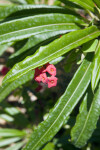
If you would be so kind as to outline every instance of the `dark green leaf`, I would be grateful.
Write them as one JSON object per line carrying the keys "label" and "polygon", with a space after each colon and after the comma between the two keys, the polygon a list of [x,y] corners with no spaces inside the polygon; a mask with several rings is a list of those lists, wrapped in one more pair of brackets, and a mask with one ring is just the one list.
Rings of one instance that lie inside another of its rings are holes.
{"label": "dark green leaf", "polygon": [[5,19],[3,18],[7,19],[5,18],[10,19],[14,19],[19,17],[32,16],[37,14],[52,13],[59,13],[72,14],[78,16],[79,16],[79,15],[72,11],[68,9],[66,9],[62,7],[55,6],[41,5],[0,5],[0,19]]}
{"label": "dark green leaf", "polygon": [[82,9],[82,7],[78,5],[77,4],[67,0],[59,0],[62,2],[68,7],[75,9],[75,8]]}
{"label": "dark green leaf", "polygon": [[88,112],[87,107],[87,98],[84,99],[80,108],[80,112],[78,116],[77,117],[76,123],[72,130],[71,134],[72,136],[72,141],[76,147],[80,148],[84,146],[87,142],[87,141],[91,136],[93,132],[96,127],[97,122],[99,118],[100,112],[100,85],[94,96],[93,101]]}
{"label": "dark green leaf", "polygon": [[96,50],[96,53],[93,61],[93,65],[92,76],[91,80],[92,90],[94,91],[99,81],[100,77],[100,42],[99,40],[98,46]]}
{"label": "dark green leaf", "polygon": [[95,52],[96,48],[98,44],[98,40],[96,39],[94,40],[92,40],[84,44],[83,45],[82,50],[84,53],[91,52]]}
{"label": "dark green leaf", "polygon": [[93,0],[95,4],[96,4],[99,9],[100,7],[100,0]]}
{"label": "dark green leaf", "polygon": [[84,8],[84,9],[89,10],[93,12],[94,12],[94,8],[95,6],[92,0],[90,1],[91,0],[86,1],[88,0],[65,0],[67,1],[71,1],[79,5]]}

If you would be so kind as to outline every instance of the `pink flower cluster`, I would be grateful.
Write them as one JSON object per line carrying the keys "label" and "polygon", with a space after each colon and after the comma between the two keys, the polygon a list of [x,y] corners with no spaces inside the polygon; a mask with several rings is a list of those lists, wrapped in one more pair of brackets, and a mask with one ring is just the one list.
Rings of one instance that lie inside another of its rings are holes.
{"label": "pink flower cluster", "polygon": [[[49,88],[53,87],[57,85],[57,78],[55,77],[56,75],[56,69],[54,65],[52,64],[47,63],[47,64],[40,68],[41,69],[37,68],[35,69],[35,73],[34,77],[35,81],[39,82],[37,83],[43,82],[44,84],[48,84],[48,88]],[[49,77],[48,78],[46,72],[50,74],[52,76]]]}

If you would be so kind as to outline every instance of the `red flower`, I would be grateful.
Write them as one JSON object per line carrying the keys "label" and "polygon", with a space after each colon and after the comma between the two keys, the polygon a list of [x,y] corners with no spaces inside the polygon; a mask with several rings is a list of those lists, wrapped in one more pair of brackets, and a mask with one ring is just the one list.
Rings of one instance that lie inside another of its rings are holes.
{"label": "red flower", "polygon": [[45,73],[46,71],[47,70],[43,67],[41,67],[40,70],[41,73]]}
{"label": "red flower", "polygon": [[45,64],[45,66],[47,67],[51,64],[49,63]]}
{"label": "red flower", "polygon": [[9,68],[8,68],[5,66],[4,66],[1,71],[2,75],[6,75],[9,70]]}
{"label": "red flower", "polygon": [[46,69],[47,72],[51,75],[55,76],[56,74],[56,69],[54,65],[50,64],[49,64]]}
{"label": "red flower", "polygon": [[39,84],[42,80],[42,79],[40,75],[39,75],[34,78],[36,82],[37,81]]}
{"label": "red flower", "polygon": [[37,67],[35,70],[34,78],[40,75],[41,72],[40,71]]}
{"label": "red flower", "polygon": [[48,78],[48,88],[49,88],[53,87],[57,85],[57,81],[58,79],[56,77],[52,76]]}
{"label": "red flower", "polygon": [[43,79],[47,78],[46,74],[43,73],[47,71],[46,70],[44,67],[39,68],[41,69],[37,68],[36,67],[34,77],[35,81],[36,81],[40,83],[42,81],[44,84],[45,80]]}
{"label": "red flower", "polygon": [[[56,73],[56,69],[54,65],[52,64],[47,63],[47,65],[46,63],[43,67],[39,68],[41,69],[37,68],[36,67],[34,77],[35,81],[39,82],[38,83],[42,82],[46,84],[48,84],[48,88],[50,88],[57,85],[57,78],[55,77]],[[51,75],[53,75],[51,77],[47,77],[46,72],[47,72]]]}
{"label": "red flower", "polygon": [[40,82],[41,82],[41,76],[40,78],[41,71],[37,68],[36,67],[34,77],[35,81]]}
{"label": "red flower", "polygon": [[41,77],[41,81],[44,83],[47,83],[48,81],[48,79],[46,73],[43,73],[39,76]]}

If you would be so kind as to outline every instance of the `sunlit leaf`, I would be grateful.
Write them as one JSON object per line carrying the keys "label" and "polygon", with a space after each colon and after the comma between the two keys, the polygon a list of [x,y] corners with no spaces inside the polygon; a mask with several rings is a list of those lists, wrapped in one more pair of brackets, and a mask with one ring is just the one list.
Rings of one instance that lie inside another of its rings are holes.
{"label": "sunlit leaf", "polygon": [[[80,108],[80,112],[78,116],[77,117],[76,123],[72,130],[71,134],[72,138],[72,141],[75,146],[79,148],[83,147],[87,142],[87,141],[91,136],[93,132],[96,127],[97,122],[99,118],[100,112],[100,85],[99,87],[95,93],[92,104],[91,105],[89,111],[87,109],[87,98],[84,99]],[[89,96],[88,99],[90,98]]]}
{"label": "sunlit leaf", "polygon": [[80,66],[78,70],[75,74],[72,80],[67,88],[65,92],[59,99],[54,107],[50,112],[49,115],[45,121],[41,123],[38,127],[32,134],[30,139],[28,143],[24,149],[24,150],[28,150],[33,149],[37,150],[46,143],[46,142],[51,140],[53,136],[57,133],[62,126],[63,125],[67,122],[70,114],[79,101],[82,96],[87,88],[88,85],[90,81],[91,71],[91,62],[92,61],[88,60],[92,58],[92,54],[91,56],[87,57],[83,62],[81,66]]}
{"label": "sunlit leaf", "polygon": [[93,39],[99,35],[100,35],[100,31],[94,26],[87,28],[83,30],[75,31],[72,32],[62,36],[62,37],[54,41],[46,46],[42,47],[33,55],[28,57],[24,60],[15,65],[5,77],[3,81],[3,83],[7,82],[11,82],[11,81],[15,80],[25,74],[29,71],[40,66],[45,64],[56,58],[57,58],[73,49],[74,48],[81,45],[82,44]]}

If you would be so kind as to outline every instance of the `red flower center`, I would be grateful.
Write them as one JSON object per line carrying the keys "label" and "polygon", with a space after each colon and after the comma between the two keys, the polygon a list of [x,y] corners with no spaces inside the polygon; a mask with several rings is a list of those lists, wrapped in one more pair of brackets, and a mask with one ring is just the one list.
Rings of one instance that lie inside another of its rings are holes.
{"label": "red flower center", "polygon": [[55,69],[51,68],[51,72],[55,71],[53,70]]}
{"label": "red flower center", "polygon": [[44,76],[42,79],[45,80]]}
{"label": "red flower center", "polygon": [[54,82],[54,80],[51,80],[52,85]]}

